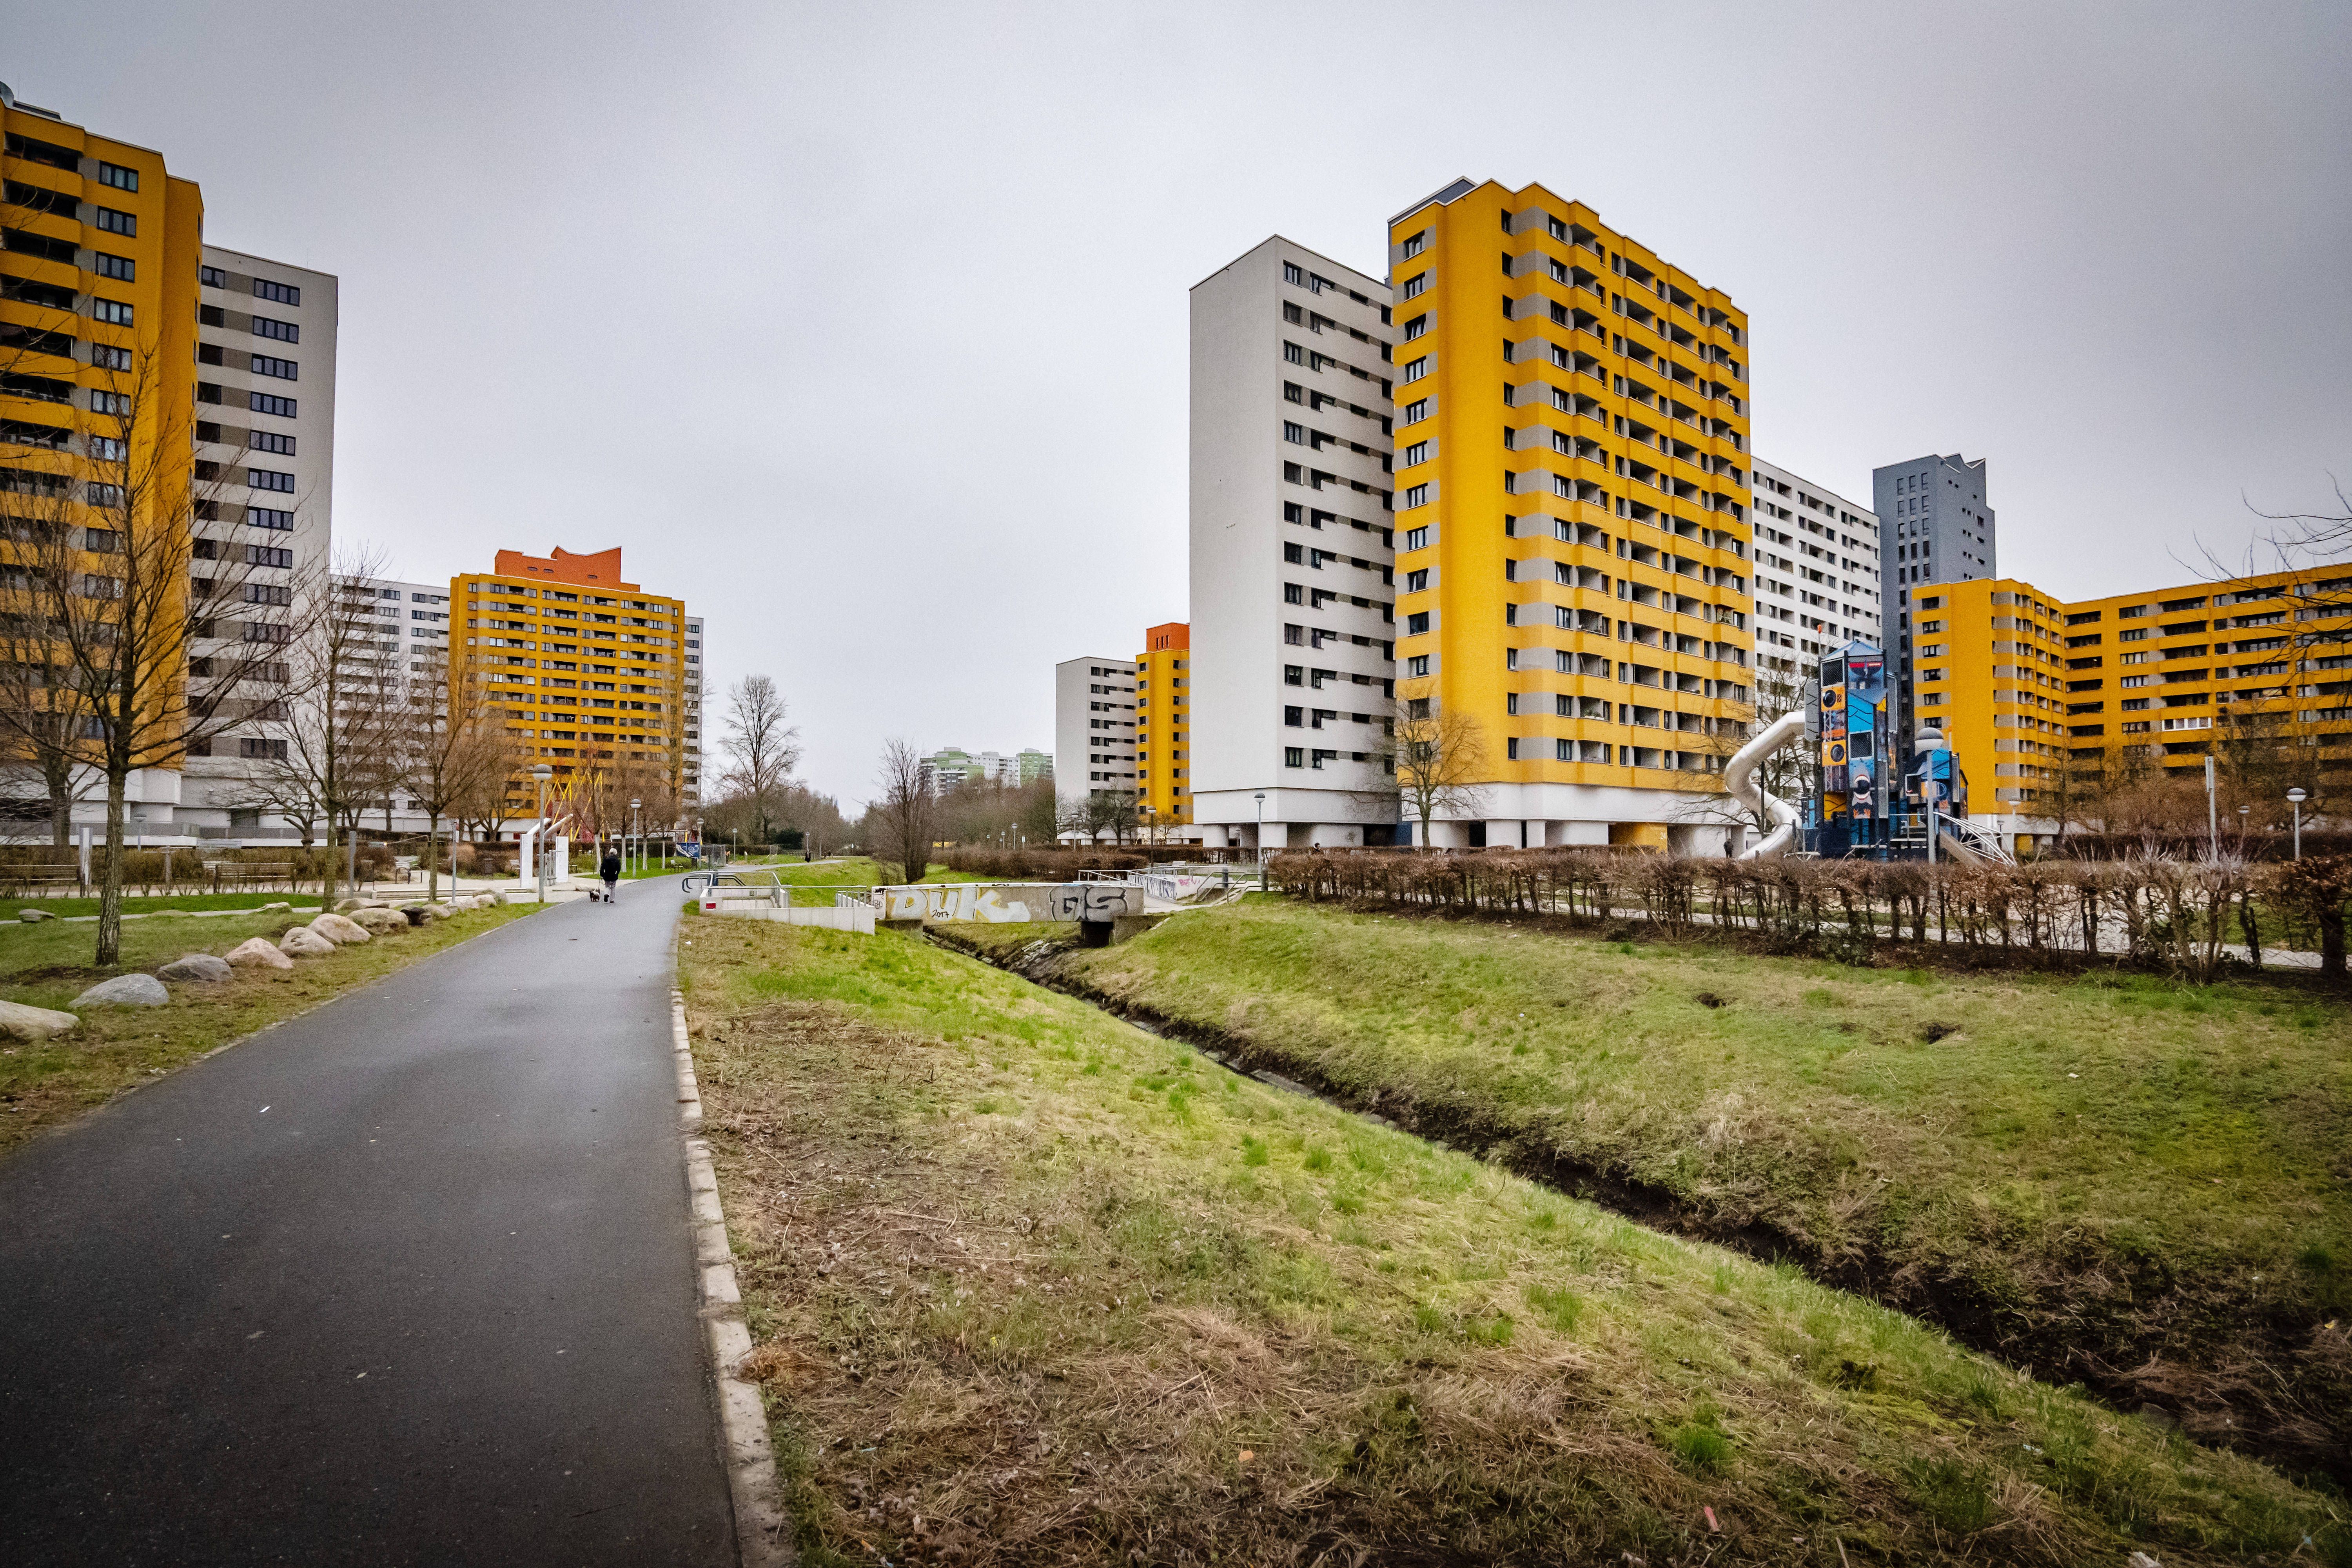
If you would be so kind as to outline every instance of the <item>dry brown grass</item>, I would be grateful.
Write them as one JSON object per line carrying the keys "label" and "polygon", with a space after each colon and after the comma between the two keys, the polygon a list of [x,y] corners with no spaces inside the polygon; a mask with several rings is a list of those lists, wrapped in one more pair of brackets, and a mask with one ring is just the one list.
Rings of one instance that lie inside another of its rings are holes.
{"label": "dry brown grass", "polygon": [[1664,1563],[2115,1562],[2141,1542],[2169,1567],[2284,1552],[2325,1519],[2318,1504],[2250,1462],[2190,1447],[1969,1355],[1898,1315],[1712,1249],[1657,1236],[1471,1161],[1227,1074],[1184,1050],[919,942],[697,919],[682,958],[705,1104],[757,1346],[745,1369],[765,1384],[805,1562],[960,1563]]}

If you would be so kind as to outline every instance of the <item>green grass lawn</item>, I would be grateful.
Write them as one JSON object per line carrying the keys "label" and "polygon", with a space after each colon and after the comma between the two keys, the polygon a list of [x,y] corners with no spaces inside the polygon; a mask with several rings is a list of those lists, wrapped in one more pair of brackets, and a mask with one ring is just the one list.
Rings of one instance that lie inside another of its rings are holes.
{"label": "green grass lawn", "polygon": [[[1971,1339],[2173,1412],[2195,1429],[2342,1472],[2352,1384],[2352,1011],[2315,991],[2247,984],[2200,987],[2105,972],[2084,977],[1881,971],[1740,953],[1707,944],[1609,943],[1529,926],[1373,915],[1255,898],[1230,909],[1181,914],[1128,945],[1064,954],[1058,972],[1088,988],[1236,1045],[1247,1058],[1563,1183],[1633,1183],[1635,1203],[1662,1198],[1697,1227],[1801,1259],[1814,1272],[1951,1323]],[[961,937],[1008,951],[1037,939],[1039,927],[957,927]]]}
{"label": "green grass lawn", "polygon": [[[467,912],[313,959],[298,960],[293,971],[239,970],[231,981],[215,985],[175,984],[173,1005],[159,1008],[92,1008],[82,1014],[79,1029],[39,1044],[0,1039],[0,1151],[274,1022],[281,1022],[341,992],[536,909],[530,904]],[[156,967],[189,952],[224,953],[254,935],[276,937],[308,916],[282,913],[205,919],[156,919],[127,922],[122,929],[122,963],[112,970],[90,968],[96,927],[76,924],[0,925],[0,998],[62,1010],[82,990],[110,975]]]}
{"label": "green grass lawn", "polygon": [[742,1371],[762,1383],[803,1561],[1367,1563],[1643,1562],[2117,1563],[2144,1549],[2168,1567],[2248,1560],[2352,1562],[2338,1510],[2249,1458],[2204,1447],[1965,1351],[1912,1319],[1779,1268],[1645,1229],[1471,1157],[1226,1072],[1193,1052],[921,941],[689,918],[681,963],[702,1095],[756,1345]]}
{"label": "green grass lawn", "polygon": [[[316,890],[306,894],[278,891],[139,897],[125,897],[121,902],[125,914],[146,914],[163,911],[258,910],[269,903],[290,903],[299,908],[323,908]],[[100,900],[93,898],[31,898],[11,902],[0,899],[0,924],[13,919],[19,909],[37,910],[61,919],[98,915]]]}

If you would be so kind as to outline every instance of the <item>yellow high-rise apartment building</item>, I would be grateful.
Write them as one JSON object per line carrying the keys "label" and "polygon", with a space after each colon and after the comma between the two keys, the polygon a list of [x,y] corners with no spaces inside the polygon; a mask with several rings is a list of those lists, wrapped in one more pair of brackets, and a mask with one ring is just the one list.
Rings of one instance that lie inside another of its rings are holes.
{"label": "yellow high-rise apartment building", "polygon": [[1188,778],[1191,727],[1190,627],[1186,623],[1167,623],[1147,628],[1145,650],[1136,658],[1136,728],[1137,805],[1139,822],[1147,833],[1157,835],[1169,828],[1188,826],[1192,822],[1192,799]]}
{"label": "yellow high-rise apartment building", "polygon": [[1937,726],[1959,762],[1968,783],[1972,816],[1983,819],[2020,814],[2030,819],[2065,761],[2066,609],[2051,595],[2016,579],[1996,578],[1918,585],[1910,591],[1913,631],[1914,711],[1917,727]]}
{"label": "yellow high-rise apartment building", "polygon": [[1938,724],[1969,777],[1973,815],[2029,850],[2066,828],[2099,821],[2101,797],[2142,778],[2170,774],[2201,782],[2207,754],[2235,763],[2255,750],[2286,760],[2305,788],[2352,784],[2352,574],[2339,564],[2066,603],[2013,578],[1919,585],[1908,590],[1915,628],[1915,695],[1919,724]]}
{"label": "yellow high-rise apartment building", "polygon": [[1744,735],[1750,711],[1749,416],[1746,316],[1727,297],[1601,223],[1592,209],[1534,185],[1517,191],[1460,180],[1391,221],[1389,258],[1394,296],[1397,681],[1401,697],[1428,699],[1476,721],[1486,757],[1475,810],[1433,827],[1438,844],[1618,844],[1696,849],[1704,828],[1724,829],[1717,773]]}
{"label": "yellow high-rise apartment building", "polygon": [[667,812],[657,818],[656,801],[646,800],[643,825],[649,830],[669,829],[686,784],[686,609],[681,600],[647,595],[637,584],[623,581],[621,550],[578,555],[560,549],[545,559],[501,549],[490,573],[460,574],[450,584],[452,683],[463,701],[478,696],[504,710],[507,731],[518,748],[518,765],[506,796],[509,816],[530,818],[537,805],[529,769],[544,761],[555,773],[550,792],[574,817],[573,832],[613,833],[625,829],[628,800],[667,791]]}
{"label": "yellow high-rise apartment building", "polygon": [[[0,494],[42,498],[41,516],[63,500],[89,543],[105,543],[123,527],[121,510],[89,506],[100,488],[130,480],[127,503],[142,510],[130,522],[140,531],[189,526],[196,326],[203,201],[195,183],[169,175],[161,153],[87,132],[53,112],[21,103],[0,85]],[[150,831],[165,832],[179,797],[179,773],[176,763],[137,771],[128,795]],[[120,576],[116,557],[101,550],[89,558],[92,576]]]}

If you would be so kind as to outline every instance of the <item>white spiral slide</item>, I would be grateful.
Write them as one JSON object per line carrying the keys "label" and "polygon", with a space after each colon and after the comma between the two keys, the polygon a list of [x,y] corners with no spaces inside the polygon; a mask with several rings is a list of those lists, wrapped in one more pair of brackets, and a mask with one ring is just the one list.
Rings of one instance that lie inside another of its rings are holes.
{"label": "white spiral slide", "polygon": [[1804,734],[1808,721],[1807,711],[1801,708],[1784,714],[1739,749],[1726,766],[1723,782],[1727,792],[1747,808],[1774,824],[1771,830],[1758,844],[1743,852],[1738,858],[1772,858],[1784,854],[1796,840],[1799,816],[1794,806],[1763,791],[1754,781],[1753,773],[1765,757]]}

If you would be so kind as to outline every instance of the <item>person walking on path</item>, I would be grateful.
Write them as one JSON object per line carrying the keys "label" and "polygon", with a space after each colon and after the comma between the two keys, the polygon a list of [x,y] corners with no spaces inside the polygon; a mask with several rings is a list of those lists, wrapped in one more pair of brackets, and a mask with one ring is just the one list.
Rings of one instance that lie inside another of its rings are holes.
{"label": "person walking on path", "polygon": [[622,861],[617,847],[608,842],[600,864],[599,872],[604,885],[604,900],[609,904],[614,901],[617,882],[622,869]]}

